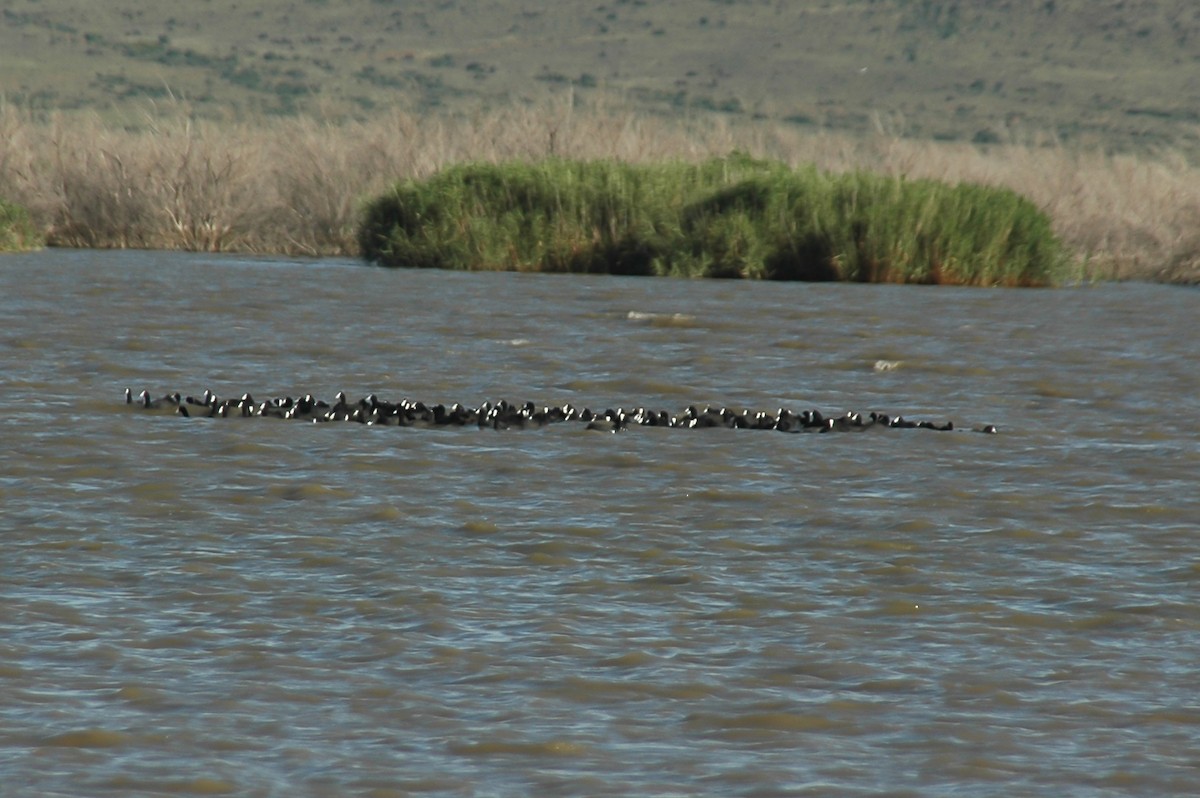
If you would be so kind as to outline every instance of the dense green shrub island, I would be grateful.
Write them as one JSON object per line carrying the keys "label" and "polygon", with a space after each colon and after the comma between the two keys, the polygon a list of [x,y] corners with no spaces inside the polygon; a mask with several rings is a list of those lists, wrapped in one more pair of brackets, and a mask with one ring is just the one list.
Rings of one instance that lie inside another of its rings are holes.
{"label": "dense green shrub island", "polygon": [[423,181],[403,181],[367,204],[358,237],[363,257],[386,266],[776,279],[993,285],[1048,285],[1062,280],[1069,262],[1045,215],[1028,200],[1007,189],[893,177],[863,172],[832,174],[734,155],[694,164],[674,162],[640,166],[610,161],[555,161],[457,165]]}
{"label": "dense green shrub island", "polygon": [[28,212],[23,207],[0,200],[0,252],[21,251],[40,248],[43,244],[41,236],[32,221]]}

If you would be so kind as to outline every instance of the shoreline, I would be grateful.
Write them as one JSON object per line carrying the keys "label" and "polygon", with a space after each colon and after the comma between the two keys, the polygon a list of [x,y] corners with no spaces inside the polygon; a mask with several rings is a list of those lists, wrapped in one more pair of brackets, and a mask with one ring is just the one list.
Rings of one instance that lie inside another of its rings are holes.
{"label": "shoreline", "polygon": [[[215,255],[283,263],[292,262],[319,262],[323,260],[339,261],[341,266],[368,269],[381,269],[418,272],[426,270],[419,267],[389,267],[373,264],[357,256],[332,253],[315,254],[243,249],[226,249],[217,251],[184,249],[177,247],[92,247],[47,244],[23,249],[0,250],[0,266],[4,261],[4,257],[30,255],[54,250],[63,251],[127,252],[150,253],[174,253],[199,256]],[[1037,286],[1034,290],[1060,290],[1123,283],[1200,288],[1200,275],[1179,275],[1174,279],[1156,278],[1152,276],[1129,274],[1118,277],[1086,278],[1055,285]],[[1012,286],[945,285],[925,283],[908,283],[909,286],[936,288],[1003,288]],[[707,280],[722,281],[728,279],[721,277],[692,277],[680,275],[642,276],[648,279]],[[902,285],[896,282],[867,283],[852,281],[824,281],[828,284]],[[563,277],[582,276],[586,273],[535,272],[542,275]],[[476,270],[476,272],[506,272],[514,274],[532,274],[514,269]],[[587,273],[591,276],[603,276],[597,273]],[[791,281],[817,283],[822,281]],[[1030,290],[1019,287],[1015,290]],[[756,280],[749,282],[770,282]],[[632,276],[612,274],[623,277]]]}
{"label": "shoreline", "polygon": [[176,114],[151,115],[140,128],[116,128],[93,116],[37,118],[10,106],[0,106],[0,184],[6,187],[5,201],[24,207],[46,246],[256,253],[308,257],[362,257],[356,238],[364,203],[402,180],[420,180],[463,163],[540,162],[552,158],[607,160],[638,165],[677,161],[694,163],[735,152],[796,167],[808,165],[832,175],[863,170],[909,180],[932,179],[953,185],[966,182],[1018,191],[1049,216],[1082,281],[1133,280],[1185,284],[1200,284],[1200,169],[1170,151],[1154,157],[1071,150],[1057,145],[979,146],[878,136],[816,134],[776,123],[731,120],[719,115],[673,120],[632,112],[548,105],[462,115],[450,113],[422,116],[397,111],[366,122],[326,122],[305,117],[221,125]]}

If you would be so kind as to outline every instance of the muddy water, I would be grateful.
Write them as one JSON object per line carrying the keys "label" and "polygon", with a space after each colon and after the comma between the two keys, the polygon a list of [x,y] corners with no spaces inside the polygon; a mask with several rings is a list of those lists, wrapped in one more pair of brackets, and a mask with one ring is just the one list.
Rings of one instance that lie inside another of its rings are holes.
{"label": "muddy water", "polygon": [[[1197,290],[1132,284],[1037,292],[383,271],[341,261],[301,262],[171,254],[52,251],[0,260],[0,793],[17,796],[229,793],[243,795],[1188,795],[1200,788],[1200,389]],[[123,405],[123,387],[162,393],[367,395],[477,404],[487,399],[670,409],[709,403],[763,409],[879,410],[970,427],[995,423],[999,435],[890,429],[877,434],[790,435],[739,430],[424,430],[148,415]]]}

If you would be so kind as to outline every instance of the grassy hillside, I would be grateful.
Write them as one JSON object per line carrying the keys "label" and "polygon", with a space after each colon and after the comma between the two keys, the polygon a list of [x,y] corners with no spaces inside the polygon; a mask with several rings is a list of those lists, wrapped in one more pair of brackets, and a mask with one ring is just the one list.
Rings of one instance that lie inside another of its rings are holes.
{"label": "grassy hillside", "polygon": [[1168,147],[1200,153],[1200,4],[1192,0],[606,0],[552,4],[511,0],[197,0],[186,3],[121,0],[12,0],[0,13],[0,88],[8,102],[27,109],[96,109],[113,121],[136,120],[151,99],[180,98],[199,116],[218,119],[306,113],[367,118],[385,109],[492,109],[566,93],[616,95],[644,110],[683,115],[711,111],[776,120],[804,128],[849,131],[879,129],[916,138],[983,143],[1026,142],[1047,134],[1060,141],[1134,151]]}

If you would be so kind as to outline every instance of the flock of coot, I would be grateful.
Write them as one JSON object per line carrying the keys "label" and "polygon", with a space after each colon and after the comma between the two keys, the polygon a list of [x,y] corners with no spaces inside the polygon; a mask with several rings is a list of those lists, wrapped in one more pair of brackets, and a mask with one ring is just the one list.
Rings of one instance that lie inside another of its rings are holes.
{"label": "flock of coot", "polygon": [[[873,429],[916,428],[943,431],[955,430],[953,422],[916,421],[873,411],[865,415],[853,411],[830,417],[815,409],[795,413],[783,407],[773,412],[690,406],[678,413],[643,408],[596,411],[567,404],[560,406],[537,406],[533,402],[517,405],[506,401],[486,402],[477,407],[423,403],[404,399],[396,403],[380,400],[374,393],[351,403],[344,392],[338,392],[332,403],[316,399],[312,395],[277,397],[258,403],[248,392],[235,399],[222,399],[207,389],[201,397],[183,396],[177,392],[155,399],[146,389],[137,395],[125,388],[125,404],[147,411],[190,417],[228,418],[260,417],[317,422],[350,422],[381,426],[416,427],[474,427],[501,430],[544,426],[548,424],[574,422],[590,430],[614,432],[633,426],[655,426],[679,428],[723,428],[807,432],[852,432]],[[973,432],[996,433],[992,424],[974,428]]]}

